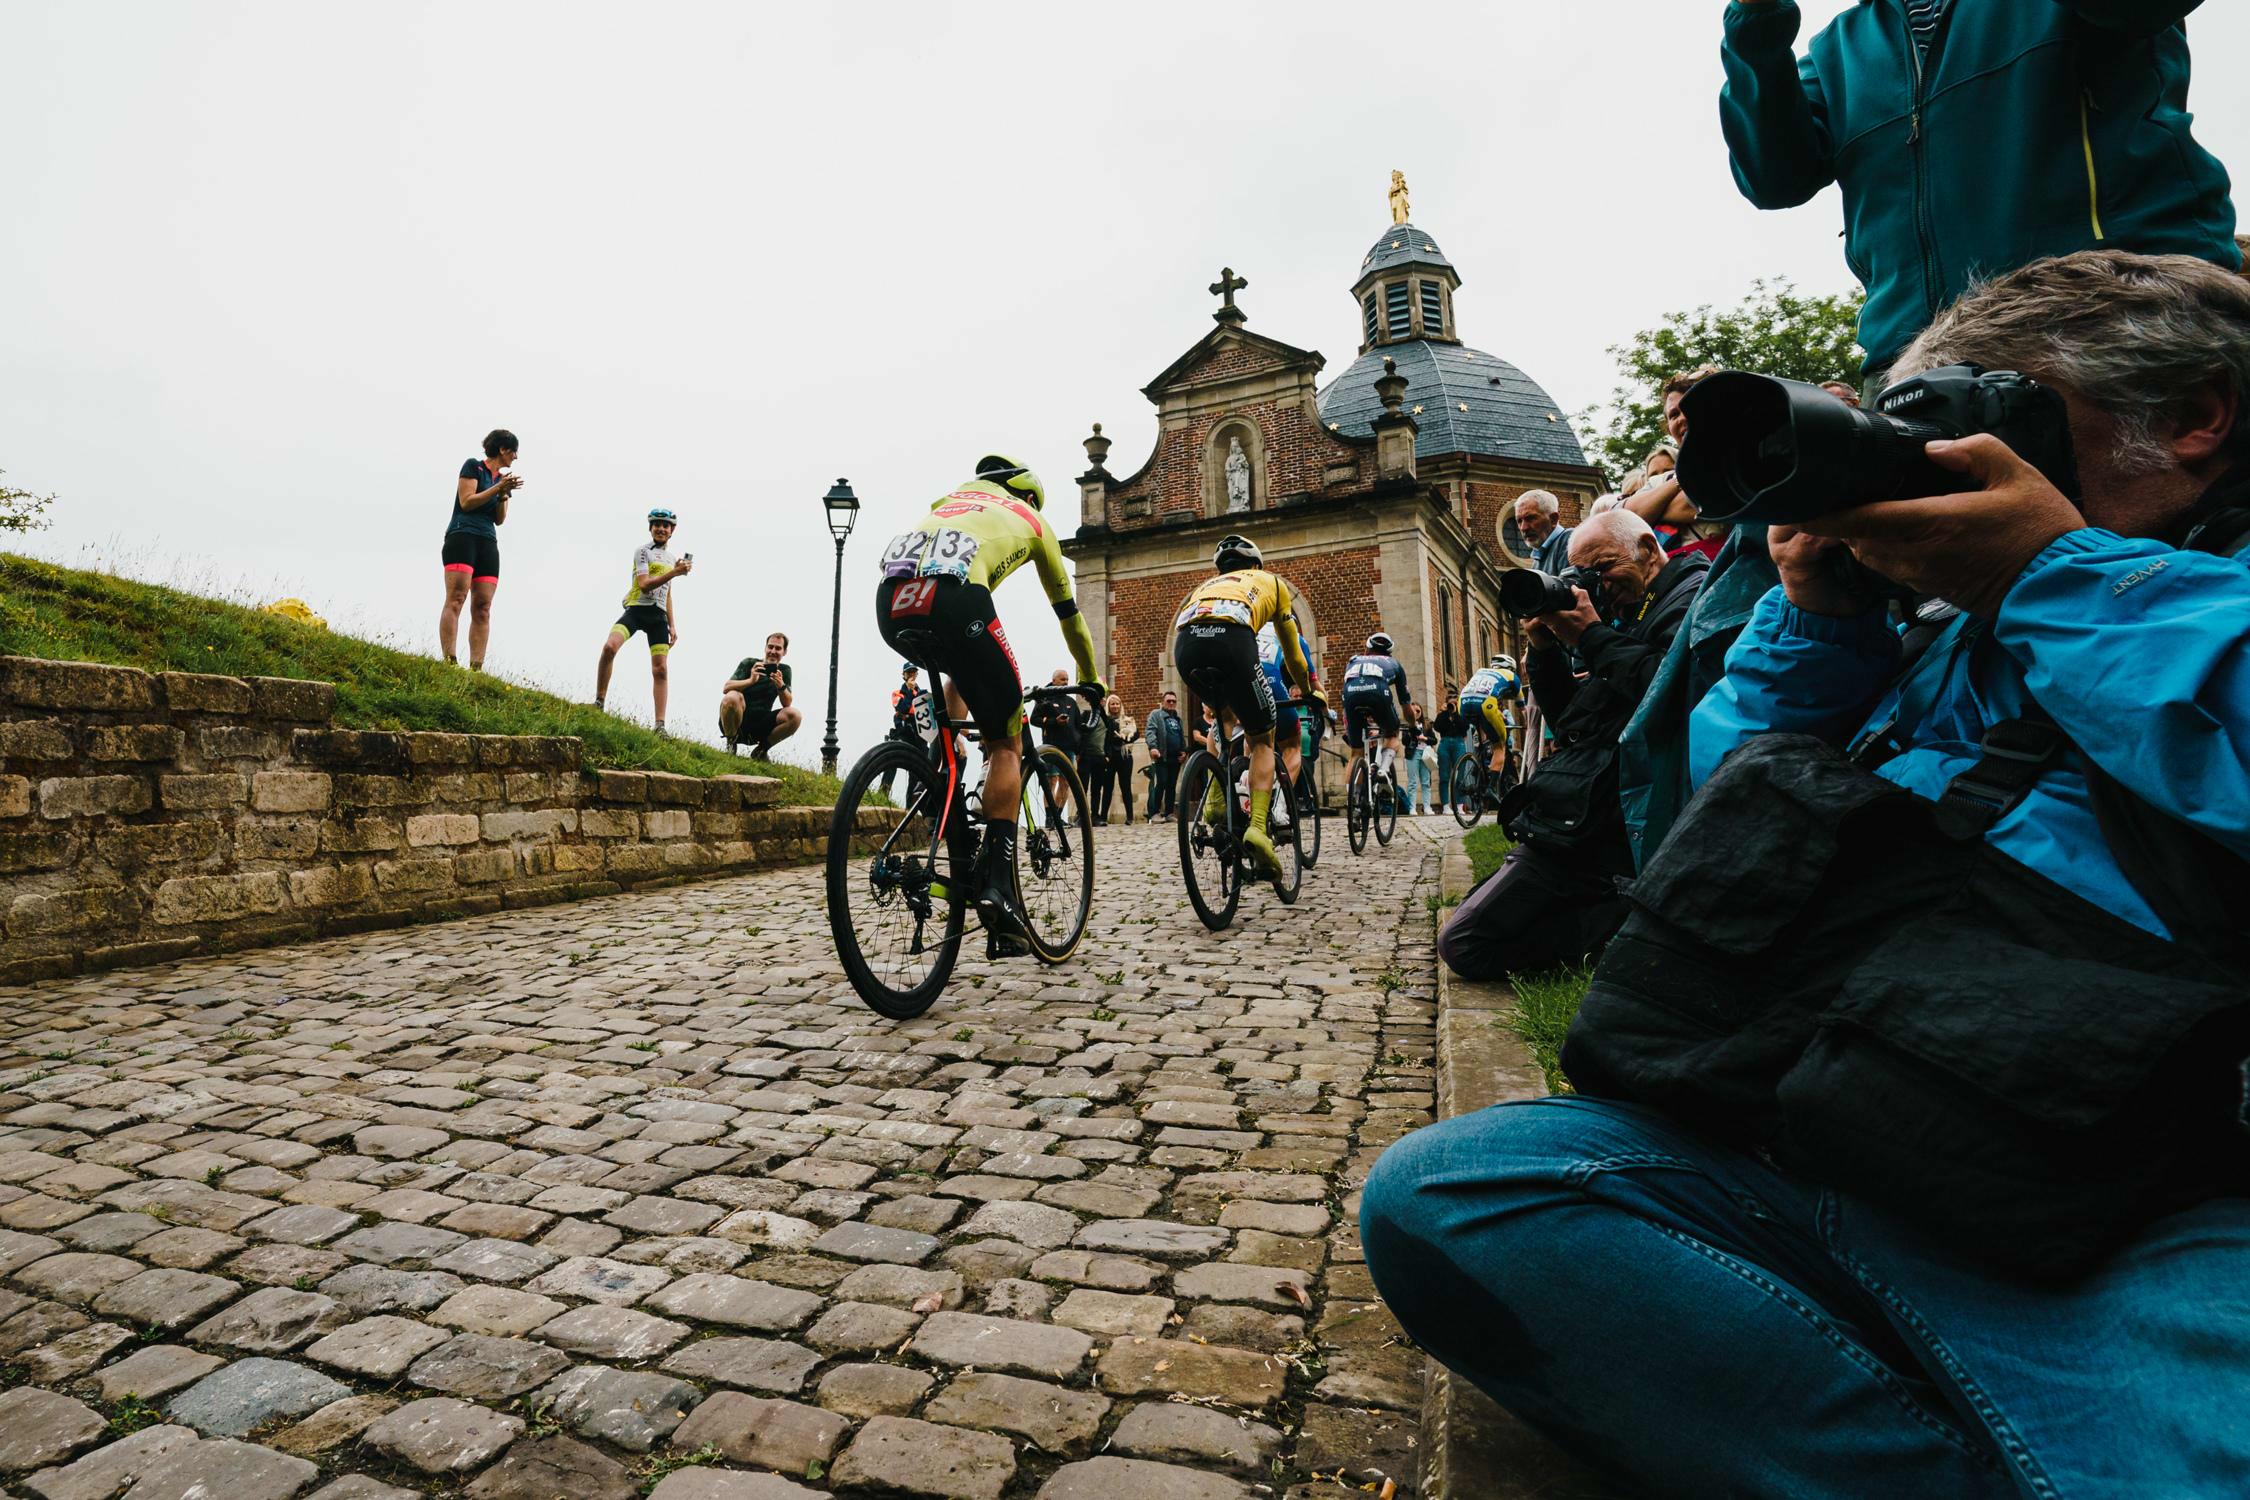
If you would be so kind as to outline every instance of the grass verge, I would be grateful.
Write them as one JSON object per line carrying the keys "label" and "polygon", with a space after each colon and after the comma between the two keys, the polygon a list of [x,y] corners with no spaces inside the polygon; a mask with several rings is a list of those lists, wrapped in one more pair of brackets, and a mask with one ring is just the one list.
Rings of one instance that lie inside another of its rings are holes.
{"label": "grass verge", "polygon": [[1482,881],[1499,868],[1507,853],[1514,847],[1513,842],[1499,825],[1487,823],[1470,830],[1464,838],[1464,848],[1473,865],[1473,883]]}
{"label": "grass verge", "polygon": [[204,595],[0,553],[0,654],[110,663],[152,671],[187,671],[324,680],[337,684],[336,724],[355,729],[573,736],[581,739],[587,767],[668,771],[704,777],[735,772],[778,777],[785,804],[833,805],[840,783],[803,768],[730,756],[715,747],[664,736],[591,707],[423,656]]}
{"label": "grass verge", "polygon": [[1517,1009],[1503,1013],[1498,1021],[1527,1044],[1543,1071],[1550,1093],[1569,1092],[1569,1085],[1561,1070],[1559,1052],[1591,980],[1591,965],[1563,966],[1533,974],[1512,974],[1508,977],[1517,999]]}

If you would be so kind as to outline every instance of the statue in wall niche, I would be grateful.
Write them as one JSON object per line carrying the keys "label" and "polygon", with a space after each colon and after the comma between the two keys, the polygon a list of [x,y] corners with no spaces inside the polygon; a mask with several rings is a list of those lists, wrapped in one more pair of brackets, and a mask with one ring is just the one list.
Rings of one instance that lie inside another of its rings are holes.
{"label": "statue in wall niche", "polygon": [[1251,509],[1251,466],[1238,437],[1229,436],[1229,452],[1224,464],[1224,471],[1229,513],[1245,512]]}

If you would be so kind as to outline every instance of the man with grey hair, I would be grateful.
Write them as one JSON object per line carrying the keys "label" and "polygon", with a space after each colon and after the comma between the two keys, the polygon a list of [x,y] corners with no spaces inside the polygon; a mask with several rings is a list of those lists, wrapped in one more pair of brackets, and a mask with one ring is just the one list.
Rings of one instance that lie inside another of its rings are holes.
{"label": "man with grey hair", "polygon": [[[1573,588],[1574,606],[1531,618],[1526,666],[1532,692],[1554,735],[1554,746],[1502,807],[1503,822],[1518,841],[1500,870],[1470,894],[1440,931],[1439,956],[1464,978],[1494,979],[1576,961],[1599,949],[1625,916],[1615,881],[1632,870],[1617,794],[1616,742],[1700,586],[1709,560],[1698,555],[1667,559],[1650,525],[1622,507],[1588,518],[1570,535],[1568,561],[1591,580],[1592,589]],[[1573,650],[1588,670],[1583,681],[1572,671]]]}
{"label": "man with grey hair", "polygon": [[[1875,503],[1771,530],[1779,576],[1693,717],[1691,762],[1701,788],[1633,885],[1634,912],[1597,967],[1561,1058],[1577,1094],[1484,1111],[1410,1134],[1380,1160],[1365,1188],[1361,1235],[1376,1285],[1418,1343],[1523,1417],[1659,1494],[1827,1497],[2239,1496],[2250,1462],[2250,1150],[2250,959],[2240,899],[2250,887],[2250,468],[2241,463],[2250,383],[2250,280],[2194,257],[2091,251],[2029,264],[1967,293],[1902,351],[1902,372],[1961,362],[2023,371],[2066,402],[2080,493],[2070,497],[1989,433],[1926,446],[1959,492]],[[1833,563],[1840,548],[1892,581],[1960,607],[1956,621],[1910,658],[1872,593]]]}
{"label": "man with grey hair", "polygon": [[1531,562],[1541,570],[1554,575],[1564,568],[1571,531],[1559,525],[1560,500],[1552,493],[1541,488],[1524,492],[1514,503],[1514,515],[1518,530],[1532,549]]}

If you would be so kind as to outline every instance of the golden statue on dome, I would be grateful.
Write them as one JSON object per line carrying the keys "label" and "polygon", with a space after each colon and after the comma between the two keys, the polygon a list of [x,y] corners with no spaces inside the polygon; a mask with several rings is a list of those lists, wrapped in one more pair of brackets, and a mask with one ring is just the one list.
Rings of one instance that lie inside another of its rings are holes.
{"label": "golden statue on dome", "polygon": [[1394,169],[1391,173],[1391,180],[1388,197],[1393,224],[1403,224],[1409,221],[1408,187],[1402,171]]}

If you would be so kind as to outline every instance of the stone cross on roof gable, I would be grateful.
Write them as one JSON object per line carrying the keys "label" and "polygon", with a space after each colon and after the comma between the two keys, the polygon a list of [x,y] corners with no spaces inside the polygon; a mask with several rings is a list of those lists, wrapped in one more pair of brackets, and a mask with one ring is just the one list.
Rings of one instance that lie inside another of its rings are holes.
{"label": "stone cross on roof gable", "polygon": [[1215,320],[1224,323],[1241,323],[1246,321],[1246,316],[1234,301],[1234,293],[1248,285],[1246,278],[1237,277],[1230,267],[1223,267],[1220,280],[1210,285],[1207,291],[1223,298],[1223,306],[1213,314]]}

